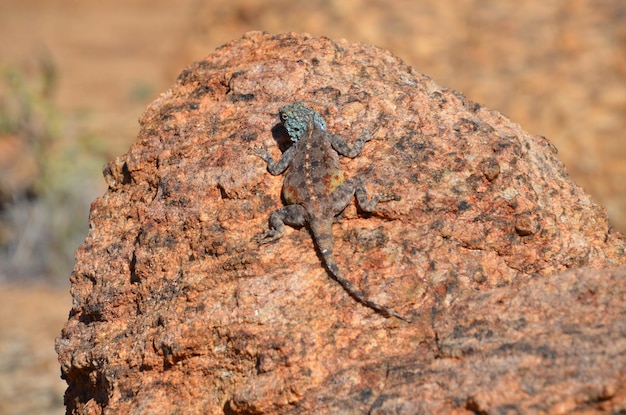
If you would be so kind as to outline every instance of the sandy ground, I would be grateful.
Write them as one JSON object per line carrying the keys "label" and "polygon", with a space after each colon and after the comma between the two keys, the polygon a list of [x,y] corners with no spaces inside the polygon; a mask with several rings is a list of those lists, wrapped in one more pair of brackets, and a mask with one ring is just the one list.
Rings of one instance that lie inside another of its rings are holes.
{"label": "sandy ground", "polygon": [[0,284],[0,414],[61,414],[65,412],[63,404],[63,395],[66,385],[60,377],[60,371],[54,346],[54,339],[58,336],[67,317],[71,304],[70,296],[67,289],[53,289],[49,287],[30,285],[23,286]]}

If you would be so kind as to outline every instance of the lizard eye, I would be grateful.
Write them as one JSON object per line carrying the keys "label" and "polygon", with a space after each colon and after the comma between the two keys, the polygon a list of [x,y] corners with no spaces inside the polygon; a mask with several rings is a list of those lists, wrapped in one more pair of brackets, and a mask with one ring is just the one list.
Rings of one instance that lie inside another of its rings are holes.
{"label": "lizard eye", "polygon": [[285,113],[280,113],[280,117],[282,121],[286,121],[288,118],[287,114]]}

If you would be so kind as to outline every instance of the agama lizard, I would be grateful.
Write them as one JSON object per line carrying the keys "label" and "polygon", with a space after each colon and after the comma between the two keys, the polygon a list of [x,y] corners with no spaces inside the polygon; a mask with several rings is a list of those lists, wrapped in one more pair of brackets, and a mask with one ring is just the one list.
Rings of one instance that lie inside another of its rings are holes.
{"label": "agama lizard", "polygon": [[373,212],[378,202],[396,199],[384,194],[376,196],[369,200],[364,186],[359,178],[353,178],[346,180],[340,166],[338,155],[354,158],[359,155],[366,142],[372,140],[372,134],[365,133],[357,140],[352,148],[341,138],[326,131],[326,124],[321,115],[301,102],[296,102],[279,109],[280,118],[293,144],[283,154],[279,161],[275,162],[266,150],[259,150],[256,154],[266,161],[268,170],[272,175],[278,175],[289,169],[283,182],[283,196],[287,205],[271,213],[269,220],[270,229],[256,238],[261,243],[273,242],[283,236],[286,224],[297,227],[308,225],[314,241],[328,271],[350,296],[363,305],[372,309],[386,317],[392,316],[409,321],[397,313],[369,299],[346,279],[340,270],[333,256],[332,225],[335,217],[345,209],[354,196],[360,208],[366,212]]}

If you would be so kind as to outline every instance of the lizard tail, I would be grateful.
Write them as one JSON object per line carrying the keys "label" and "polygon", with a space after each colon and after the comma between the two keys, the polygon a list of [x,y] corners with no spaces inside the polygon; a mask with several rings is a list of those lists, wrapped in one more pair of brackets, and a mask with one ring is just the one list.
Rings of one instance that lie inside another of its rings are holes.
{"label": "lizard tail", "polygon": [[334,258],[333,252],[332,223],[327,223],[311,221],[310,226],[319,251],[323,259],[326,268],[333,279],[339,283],[342,287],[354,300],[386,317],[395,317],[405,321],[410,322],[410,320],[391,310],[369,299],[360,291],[355,288],[350,281],[346,279],[340,270]]}

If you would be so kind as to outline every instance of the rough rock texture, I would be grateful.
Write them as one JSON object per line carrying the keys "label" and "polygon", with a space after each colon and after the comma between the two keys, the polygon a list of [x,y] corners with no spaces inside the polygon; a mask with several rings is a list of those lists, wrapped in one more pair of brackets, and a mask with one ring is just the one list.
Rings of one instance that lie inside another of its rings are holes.
{"label": "rough rock texture", "polygon": [[[138,139],[129,152],[104,168],[109,190],[92,204],[89,235],[78,251],[72,282],[73,307],[57,346],[63,374],[69,385],[65,398],[69,414],[127,413],[248,414],[275,413],[418,413],[443,411],[463,413],[560,412],[626,409],[625,268],[595,269],[626,263],[624,239],[609,229],[605,212],[569,179],[548,140],[524,132],[518,125],[419,74],[388,53],[374,47],[293,34],[274,36],[251,32],[184,70],[175,86],[159,97],[142,116]],[[384,318],[355,302],[325,273],[307,230],[290,229],[276,244],[259,246],[252,239],[267,228],[267,214],[280,206],[281,176],[271,176],[253,150],[265,146],[277,159],[286,139],[277,119],[278,108],[297,99],[307,102],[327,119],[328,130],[352,142],[366,129],[380,127],[357,159],[342,162],[348,177],[362,176],[370,192],[391,191],[402,198],[381,205],[378,213],[365,216],[351,204],[334,226],[337,261],[349,279],[376,301],[412,318],[412,323]]]}

